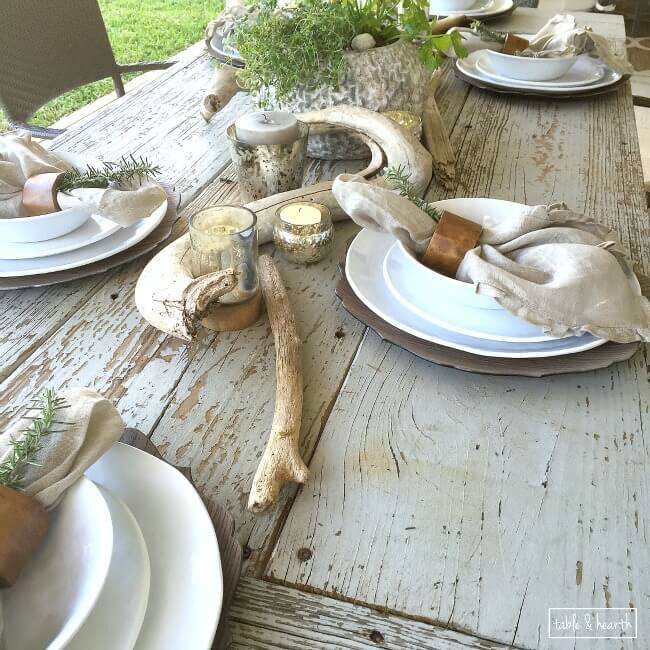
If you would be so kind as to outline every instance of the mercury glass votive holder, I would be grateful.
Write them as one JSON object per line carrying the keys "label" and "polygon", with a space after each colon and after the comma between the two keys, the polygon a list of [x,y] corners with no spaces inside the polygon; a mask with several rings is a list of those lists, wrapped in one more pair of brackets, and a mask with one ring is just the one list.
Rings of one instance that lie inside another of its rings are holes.
{"label": "mercury glass votive holder", "polygon": [[325,205],[309,202],[294,202],[278,208],[276,220],[274,224],[274,241],[277,248],[285,258],[290,261],[302,264],[311,264],[319,261],[329,254],[333,240],[333,226],[329,209]]}
{"label": "mercury glass votive holder", "polygon": [[307,160],[307,145],[309,130],[308,124],[298,121],[299,137],[291,144],[281,144],[252,145],[237,139],[235,125],[231,124],[226,130],[229,141],[232,162],[236,171],[241,197],[245,203],[301,187]]}
{"label": "mercury glass votive holder", "polygon": [[201,210],[190,218],[189,227],[191,246],[191,269],[195,278],[210,273],[230,268],[237,272],[237,284],[234,289],[220,298],[220,302],[226,304],[241,303],[254,297],[259,290],[258,269],[258,239],[255,213],[240,206],[222,205]]}

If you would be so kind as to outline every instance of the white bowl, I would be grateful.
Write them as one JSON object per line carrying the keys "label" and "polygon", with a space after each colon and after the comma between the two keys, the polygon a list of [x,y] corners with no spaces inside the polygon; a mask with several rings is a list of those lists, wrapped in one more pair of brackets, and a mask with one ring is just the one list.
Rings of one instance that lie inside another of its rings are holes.
{"label": "white bowl", "polygon": [[3,592],[4,640],[6,648],[58,650],[66,646],[80,628],[92,610],[105,583],[112,555],[113,531],[109,510],[98,488],[88,478],[82,477],[68,489],[62,501],[51,514],[50,525],[44,541],[35,556],[25,568],[14,586]]}
{"label": "white bowl", "polygon": [[116,650],[129,650],[134,648],[145,616],[150,586],[150,567],[149,556],[143,536],[135,518],[123,501],[110,491],[100,487],[99,489],[109,509],[114,530],[114,541],[111,563],[105,584],[94,608],[81,628],[67,646],[65,650]]}
{"label": "white bowl", "polygon": [[578,56],[555,58],[533,58],[516,56],[490,50],[486,50],[485,55],[494,69],[501,75],[508,78],[524,81],[546,81],[556,79],[563,76],[574,64],[578,60]]}
{"label": "white bowl", "polygon": [[431,13],[451,11],[462,11],[470,8],[475,4],[476,0],[430,0],[429,6]]}
{"label": "white bowl", "polygon": [[[398,241],[397,248],[401,260],[404,264],[405,272],[412,275],[414,283],[425,283],[428,288],[430,295],[435,295],[438,302],[442,301],[459,304],[476,309],[485,310],[503,309],[493,298],[476,293],[474,285],[454,279],[436,272],[420,263],[412,252]],[[482,225],[485,215],[496,217],[521,209],[521,204],[503,200],[483,198],[455,198],[432,203],[439,211],[446,210]]]}
{"label": "white bowl", "polygon": [[16,243],[25,243],[45,241],[63,236],[77,229],[89,220],[92,214],[92,210],[80,202],[78,206],[52,213],[36,216],[0,219],[0,240]]}

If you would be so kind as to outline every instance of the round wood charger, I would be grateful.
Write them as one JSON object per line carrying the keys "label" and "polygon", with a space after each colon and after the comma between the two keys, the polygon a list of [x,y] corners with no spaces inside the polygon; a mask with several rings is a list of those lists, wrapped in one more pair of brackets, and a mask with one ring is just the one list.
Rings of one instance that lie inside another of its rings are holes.
{"label": "round wood charger", "polygon": [[610,342],[587,351],[574,354],[542,358],[526,358],[522,359],[487,357],[477,355],[432,343],[406,333],[386,322],[371,310],[356,296],[347,279],[343,268],[339,267],[341,278],[336,288],[336,293],[346,310],[358,320],[372,329],[384,339],[420,357],[438,364],[466,371],[488,374],[536,377],[577,372],[584,372],[607,367],[615,363],[629,359],[640,349],[640,343],[636,342],[624,344]]}

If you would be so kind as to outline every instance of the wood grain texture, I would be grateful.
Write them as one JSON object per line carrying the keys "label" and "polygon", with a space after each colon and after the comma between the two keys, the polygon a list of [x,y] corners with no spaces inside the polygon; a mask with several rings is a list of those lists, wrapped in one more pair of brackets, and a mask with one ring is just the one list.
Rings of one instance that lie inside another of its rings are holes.
{"label": "wood grain texture", "polygon": [[367,650],[381,648],[400,650],[498,650],[506,646],[415,621],[406,620],[368,608],[310,593],[305,593],[252,578],[241,578],[229,615],[229,626],[232,632],[232,648],[282,648],[288,650],[330,650],[334,648],[345,650]]}
{"label": "wood grain texture", "polygon": [[[598,372],[540,379],[489,378],[434,366],[367,333],[309,465],[315,480],[302,489],[287,519],[265,575],[301,589],[311,589],[395,611],[526,648],[566,647],[546,639],[547,608],[560,606],[637,606],[644,611],[650,604],[646,585],[650,566],[647,542],[650,507],[645,470],[649,452],[644,432],[648,425],[649,394],[645,350],[626,362]],[[471,89],[450,137],[457,159],[457,184],[450,193],[432,184],[429,199],[457,196],[487,196],[534,204],[565,200],[570,206],[614,227],[643,269],[649,265],[648,235],[631,98],[627,86],[608,96],[569,104],[499,96]],[[461,81],[448,81],[439,89],[449,98],[468,91]]]}

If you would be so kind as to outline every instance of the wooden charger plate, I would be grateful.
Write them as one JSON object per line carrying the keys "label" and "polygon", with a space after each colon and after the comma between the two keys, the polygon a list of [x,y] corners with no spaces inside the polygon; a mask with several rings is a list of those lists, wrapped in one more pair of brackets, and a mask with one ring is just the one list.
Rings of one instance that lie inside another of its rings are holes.
{"label": "wooden charger plate", "polygon": [[618,362],[628,360],[636,353],[640,346],[638,342],[623,344],[609,342],[596,348],[575,354],[533,359],[521,359],[486,357],[475,355],[429,342],[404,332],[386,322],[371,310],[356,296],[347,279],[344,268],[340,266],[341,278],[336,288],[336,293],[346,310],[358,320],[372,329],[384,339],[420,357],[438,364],[466,371],[488,374],[536,377],[577,372],[584,372],[607,367]]}
{"label": "wooden charger plate", "polygon": [[548,91],[514,88],[507,88],[497,84],[493,84],[486,81],[481,81],[467,75],[454,66],[454,70],[457,77],[469,84],[478,88],[500,94],[525,96],[526,97],[536,97],[555,100],[562,100],[567,101],[584,99],[600,95],[608,94],[615,91],[629,80],[630,75],[624,75],[617,81],[607,86],[593,89],[589,91],[570,93],[560,93]]}

